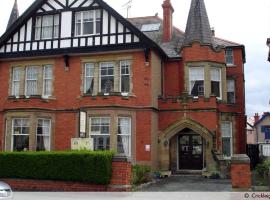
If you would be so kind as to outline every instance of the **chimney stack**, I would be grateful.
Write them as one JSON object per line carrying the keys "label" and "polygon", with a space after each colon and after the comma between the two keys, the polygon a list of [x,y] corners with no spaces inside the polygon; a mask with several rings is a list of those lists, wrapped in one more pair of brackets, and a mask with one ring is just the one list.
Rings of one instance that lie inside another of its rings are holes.
{"label": "chimney stack", "polygon": [[258,113],[255,113],[254,120],[255,124],[256,123],[259,121],[260,117]]}
{"label": "chimney stack", "polygon": [[163,13],[163,42],[167,42],[171,41],[172,37],[173,29],[173,14],[174,10],[170,1],[171,0],[164,0],[163,5],[162,3]]}
{"label": "chimney stack", "polygon": [[215,34],[215,28],[213,27],[211,29],[212,35],[214,38]]}

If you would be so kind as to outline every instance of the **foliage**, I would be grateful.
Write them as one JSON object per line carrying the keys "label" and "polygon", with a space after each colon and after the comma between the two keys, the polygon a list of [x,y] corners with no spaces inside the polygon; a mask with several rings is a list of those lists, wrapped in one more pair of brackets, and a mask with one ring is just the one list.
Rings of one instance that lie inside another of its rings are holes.
{"label": "foliage", "polygon": [[133,166],[132,167],[132,183],[135,185],[141,184],[147,182],[149,179],[149,174],[151,170],[149,166],[143,165],[135,165]]}
{"label": "foliage", "polygon": [[113,153],[108,151],[101,152],[85,151],[64,151],[62,152],[24,152],[0,153],[0,178],[16,178],[29,179],[48,180],[71,181],[76,181],[89,183],[96,184],[109,184],[111,178],[112,172],[112,161]]}
{"label": "foliage", "polygon": [[256,167],[256,171],[260,176],[264,176],[268,174],[270,171],[270,160],[268,160],[264,161],[262,164],[258,164]]}

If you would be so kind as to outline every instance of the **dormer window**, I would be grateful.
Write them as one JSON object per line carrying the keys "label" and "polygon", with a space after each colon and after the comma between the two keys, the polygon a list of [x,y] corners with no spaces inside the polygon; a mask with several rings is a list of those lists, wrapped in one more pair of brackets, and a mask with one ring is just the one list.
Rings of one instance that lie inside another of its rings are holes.
{"label": "dormer window", "polygon": [[90,10],[92,11],[87,11],[77,12],[75,15],[75,36],[83,36],[88,35],[99,34],[100,32],[101,17],[100,10]]}
{"label": "dormer window", "polygon": [[59,36],[59,16],[58,14],[56,15],[51,15],[39,16],[36,18],[35,33],[35,39],[38,40],[43,39],[47,39],[58,38]]}

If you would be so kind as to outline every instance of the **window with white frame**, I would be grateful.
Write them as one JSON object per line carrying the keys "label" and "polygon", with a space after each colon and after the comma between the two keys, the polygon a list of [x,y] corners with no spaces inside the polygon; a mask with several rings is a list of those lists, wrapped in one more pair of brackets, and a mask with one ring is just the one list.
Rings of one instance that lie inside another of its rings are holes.
{"label": "window with white frame", "polygon": [[232,123],[230,122],[222,122],[221,125],[222,141],[222,153],[224,158],[230,158],[232,155],[233,150],[232,139]]}
{"label": "window with white frame", "polygon": [[190,67],[189,70],[189,93],[193,96],[205,95],[204,94],[204,68],[202,67]]}
{"label": "window with white frame", "polygon": [[108,117],[91,117],[90,120],[90,137],[93,138],[94,145],[94,150],[110,150],[110,118]]}
{"label": "window with white frame", "polygon": [[233,50],[231,49],[226,49],[225,52],[226,60],[226,64],[229,65],[234,65],[234,61]]}
{"label": "window with white frame", "polygon": [[12,96],[14,96],[19,97],[20,93],[20,78],[21,68],[18,67],[14,67],[12,70]]}
{"label": "window with white frame", "polygon": [[53,74],[52,69],[52,65],[45,65],[43,68],[43,97],[48,97],[52,96],[52,72]]}
{"label": "window with white frame", "polygon": [[221,90],[222,92],[221,87],[221,69],[217,68],[211,68],[210,73],[211,71],[211,94],[214,94],[216,97],[221,98]]}
{"label": "window with white frame", "polygon": [[98,34],[100,33],[101,19],[101,15],[100,10],[90,10],[92,11],[87,11],[77,12],[75,15],[75,36],[80,36],[87,35]]}
{"label": "window with white frame", "polygon": [[49,119],[38,119],[37,123],[36,136],[36,151],[48,151],[50,150],[50,146],[51,128],[51,120]]}
{"label": "window with white frame", "polygon": [[14,118],[12,121],[12,150],[15,151],[25,151],[29,150],[29,136],[30,128],[29,119],[19,118]]}
{"label": "window with white frame", "polygon": [[120,64],[120,87],[121,87],[120,91],[123,93],[129,93],[130,91],[130,64],[131,66],[130,61],[121,61]]}
{"label": "window with white frame", "polygon": [[85,75],[84,80],[84,93],[87,94],[93,94],[94,86],[94,69],[95,67],[93,63],[86,63],[84,66],[85,70],[84,77]]}
{"label": "window with white frame", "polygon": [[25,84],[25,95],[28,96],[34,95],[38,95],[38,90],[37,92],[38,84],[38,67],[30,66],[32,67],[26,67],[26,71]]}
{"label": "window with white frame", "polygon": [[39,16],[36,18],[35,33],[35,39],[38,40],[43,39],[47,39],[58,38],[59,36],[59,16],[58,14],[56,15],[49,15]]}
{"label": "window with white frame", "polygon": [[107,62],[105,63],[101,63],[100,66],[100,91],[107,94],[114,91],[114,64],[111,62]]}
{"label": "window with white frame", "polygon": [[227,102],[231,104],[235,103],[235,80],[231,79],[230,79],[228,80],[227,81]]}
{"label": "window with white frame", "polygon": [[118,127],[117,144],[117,153],[120,154],[127,156],[130,156],[131,154],[131,118],[129,117],[118,117]]}

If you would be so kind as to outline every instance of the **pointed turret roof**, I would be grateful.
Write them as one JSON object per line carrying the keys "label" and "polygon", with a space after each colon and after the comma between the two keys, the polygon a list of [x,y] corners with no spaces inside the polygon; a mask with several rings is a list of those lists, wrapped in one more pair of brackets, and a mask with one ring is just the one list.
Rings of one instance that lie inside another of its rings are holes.
{"label": "pointed turret roof", "polygon": [[213,44],[213,41],[212,34],[208,17],[205,5],[204,0],[192,0],[188,18],[186,28],[185,34],[184,45],[190,45],[192,42],[197,41],[201,43],[202,44]]}
{"label": "pointed turret roof", "polygon": [[19,12],[17,2],[17,0],[15,0],[12,10],[10,16],[7,27],[7,29],[17,20],[19,16]]}

